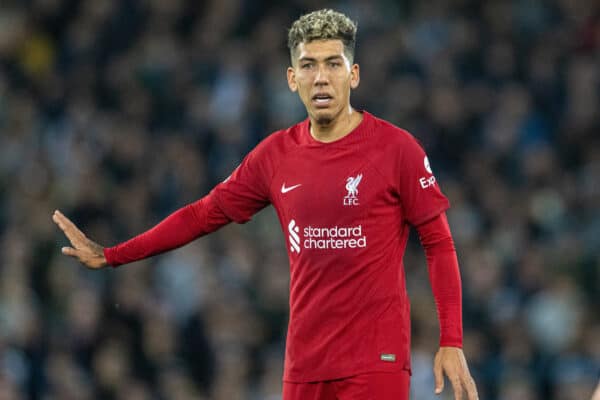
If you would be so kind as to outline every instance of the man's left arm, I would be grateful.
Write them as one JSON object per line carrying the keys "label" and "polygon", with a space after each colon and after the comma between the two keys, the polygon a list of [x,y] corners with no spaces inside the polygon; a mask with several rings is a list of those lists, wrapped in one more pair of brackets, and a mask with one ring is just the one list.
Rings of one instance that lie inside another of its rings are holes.
{"label": "man's left arm", "polygon": [[434,363],[435,393],[441,394],[444,384],[444,374],[451,382],[456,400],[463,399],[465,393],[468,400],[478,400],[476,385],[470,373],[462,348],[462,296],[461,281],[455,249],[445,212],[436,217],[416,227],[421,242],[425,250],[430,280],[435,300],[440,326],[440,348],[435,357]]}

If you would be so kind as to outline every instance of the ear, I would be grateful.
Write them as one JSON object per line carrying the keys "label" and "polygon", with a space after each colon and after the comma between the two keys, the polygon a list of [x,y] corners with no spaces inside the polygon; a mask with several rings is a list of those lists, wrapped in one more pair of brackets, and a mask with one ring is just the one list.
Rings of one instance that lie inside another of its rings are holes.
{"label": "ear", "polygon": [[351,89],[356,89],[358,86],[360,82],[360,69],[358,64],[353,64],[351,67],[351,78],[350,83]]}
{"label": "ear", "polygon": [[287,70],[287,77],[288,85],[290,89],[292,92],[297,92],[298,88],[296,81],[295,72],[294,68],[290,66]]}

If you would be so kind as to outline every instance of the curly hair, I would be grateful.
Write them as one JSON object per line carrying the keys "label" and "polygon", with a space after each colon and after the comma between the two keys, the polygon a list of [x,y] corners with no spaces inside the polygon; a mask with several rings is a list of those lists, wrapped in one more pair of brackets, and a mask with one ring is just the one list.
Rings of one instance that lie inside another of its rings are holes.
{"label": "curly hair", "polygon": [[342,13],[329,9],[323,9],[303,15],[294,22],[288,32],[288,48],[293,62],[297,46],[301,43],[307,43],[316,40],[338,39],[342,41],[344,45],[344,52],[352,64],[354,56],[357,27],[356,23]]}

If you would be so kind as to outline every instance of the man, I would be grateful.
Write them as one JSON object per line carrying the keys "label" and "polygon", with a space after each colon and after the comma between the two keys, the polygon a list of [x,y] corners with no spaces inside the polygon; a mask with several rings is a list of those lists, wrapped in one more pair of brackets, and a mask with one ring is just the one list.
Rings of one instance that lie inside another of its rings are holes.
{"label": "man", "polygon": [[204,198],[175,212],[149,231],[117,246],[105,248],[91,241],[57,210],[53,218],[73,245],[62,249],[63,253],[76,258],[90,268],[121,265],[179,247],[232,221],[244,223],[268,204],[274,205],[287,241],[290,266],[290,318],[287,336],[283,394],[284,400],[408,399],[410,372],[410,314],[402,261],[410,227],[415,225],[425,250],[441,328],[440,348],[434,360],[435,393],[441,393],[446,375],[453,386],[455,399],[477,399],[477,392],[462,351],[461,288],[457,260],[445,213],[449,205],[439,188],[424,152],[410,134],[364,111],[358,111],[350,106],[350,92],[359,85],[359,66],[353,62],[356,26],[346,15],[330,10],[321,10],[303,16],[293,23],[288,38],[292,64],[286,72],[290,90],[298,93],[307,110],[308,118],[295,126],[273,133],[251,151],[236,170]]}

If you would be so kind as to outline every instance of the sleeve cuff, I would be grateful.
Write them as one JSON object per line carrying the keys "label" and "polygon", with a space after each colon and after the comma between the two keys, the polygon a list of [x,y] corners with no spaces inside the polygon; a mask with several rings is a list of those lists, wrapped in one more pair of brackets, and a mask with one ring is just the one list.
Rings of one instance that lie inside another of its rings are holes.
{"label": "sleeve cuff", "polygon": [[463,348],[463,344],[462,341],[440,341],[439,347],[450,347]]}
{"label": "sleeve cuff", "polygon": [[108,265],[114,268],[121,264],[119,264],[115,262],[114,251],[115,251],[114,247],[105,247],[103,250],[104,256]]}

